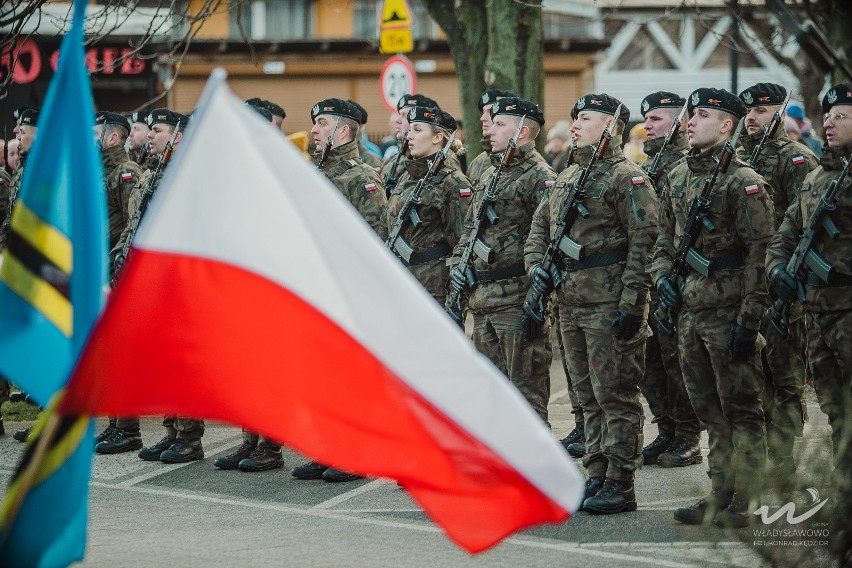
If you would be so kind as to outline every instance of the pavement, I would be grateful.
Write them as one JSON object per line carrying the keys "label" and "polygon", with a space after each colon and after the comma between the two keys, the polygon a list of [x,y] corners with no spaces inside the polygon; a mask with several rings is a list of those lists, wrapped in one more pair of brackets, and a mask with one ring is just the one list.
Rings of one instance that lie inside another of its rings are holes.
{"label": "pavement", "polygon": [[[671,512],[709,493],[710,485],[705,464],[673,469],[646,466],[636,473],[637,512],[608,516],[594,516],[580,512],[563,524],[542,526],[517,533],[483,554],[471,555],[454,545],[392,480],[368,479],[339,484],[294,479],[288,472],[308,459],[285,448],[285,469],[259,473],[217,470],[212,462],[241,444],[240,428],[209,422],[203,440],[206,459],[186,464],[170,465],[140,460],[135,453],[94,456],[90,487],[88,545],[83,567],[144,567],[175,563],[184,566],[320,566],[505,566],[510,567],[543,566],[577,567],[596,566],[829,566],[827,524],[817,516],[792,524],[781,520],[765,526],[756,516],[753,528],[734,530],[676,524]],[[775,511],[790,500],[801,517],[817,499],[806,488],[825,494],[830,463],[829,424],[810,393],[808,400],[809,421],[795,447],[802,490],[793,495],[764,494],[762,502]],[[563,370],[556,359],[552,368],[552,394],[549,409],[555,439],[563,438],[574,426]],[[6,486],[24,447],[9,434],[32,423],[6,423],[7,436],[0,437],[0,484]],[[142,433],[147,446],[164,436],[160,418],[143,418]],[[658,435],[646,405],[644,433],[645,444]],[[793,538],[789,529],[802,529],[806,533]],[[705,432],[700,443],[706,457],[707,441]],[[98,431],[107,425],[101,418]]]}

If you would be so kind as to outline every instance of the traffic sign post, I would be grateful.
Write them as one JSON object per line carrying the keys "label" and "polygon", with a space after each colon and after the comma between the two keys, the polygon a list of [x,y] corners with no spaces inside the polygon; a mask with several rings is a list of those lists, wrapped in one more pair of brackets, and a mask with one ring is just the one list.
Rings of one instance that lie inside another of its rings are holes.
{"label": "traffic sign post", "polygon": [[416,75],[413,63],[408,58],[403,55],[396,55],[389,58],[385,63],[380,74],[380,90],[383,102],[390,112],[396,111],[396,104],[403,95],[416,92]]}
{"label": "traffic sign post", "polygon": [[383,4],[379,22],[380,40],[380,53],[405,53],[413,51],[412,23],[409,8],[406,0],[385,0]]}

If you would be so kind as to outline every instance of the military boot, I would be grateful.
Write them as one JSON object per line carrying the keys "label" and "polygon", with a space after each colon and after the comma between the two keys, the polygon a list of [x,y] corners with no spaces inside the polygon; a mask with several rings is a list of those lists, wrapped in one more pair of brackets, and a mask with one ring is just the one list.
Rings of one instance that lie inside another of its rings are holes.
{"label": "military boot", "polygon": [[116,425],[116,419],[112,418],[109,421],[108,425],[101,433],[96,436],[95,441],[96,445],[101,443],[108,439],[115,433]]}
{"label": "military boot", "polygon": [[144,448],[138,452],[138,457],[146,461],[160,461],[161,454],[173,444],[175,443],[175,437],[167,435],[157,443],[147,448]]}
{"label": "military boot", "polygon": [[100,454],[114,454],[140,450],[143,446],[143,444],[139,430],[133,431],[115,428],[113,434],[107,439],[102,441],[95,446],[95,451]]}
{"label": "military boot", "polygon": [[709,520],[713,519],[718,511],[725,508],[731,501],[733,493],[722,490],[718,491],[714,489],[710,494],[690,506],[678,508],[674,512],[674,519],[681,523],[693,525],[703,524],[705,518]]}
{"label": "military boot", "polygon": [[595,514],[612,514],[626,512],[636,511],[637,505],[635,494],[633,480],[614,480],[607,478],[601,490],[595,495],[585,500],[583,504],[583,510]]}
{"label": "military boot", "polygon": [[576,443],[580,443],[584,444],[586,440],[585,436],[584,427],[583,423],[579,423],[567,436],[560,440],[560,442],[567,451],[568,447]]}
{"label": "military boot", "polygon": [[642,451],[643,459],[643,463],[646,465],[653,465],[658,463],[658,457],[670,448],[675,437],[669,433],[665,433],[661,432],[651,443],[644,447]]}
{"label": "military boot", "polygon": [[658,455],[657,462],[660,467],[666,468],[686,466],[703,463],[703,458],[700,448],[697,442],[691,442],[683,438],[678,437],[674,439],[669,448],[664,452]]}
{"label": "military boot", "polygon": [[605,482],[605,476],[595,476],[587,479],[585,483],[585,489],[583,502],[591,497],[595,496],[603,487]]}
{"label": "military boot", "polygon": [[13,435],[13,439],[23,443],[26,442],[30,432],[32,428],[27,428],[22,430],[16,431]]}
{"label": "military boot", "polygon": [[249,456],[239,462],[238,469],[244,472],[258,472],[284,467],[283,454],[280,449],[275,450],[259,445]]}
{"label": "military boot", "polygon": [[316,480],[321,479],[325,471],[331,467],[315,461],[311,461],[295,468],[291,472],[291,476],[304,480]]}
{"label": "military boot", "polygon": [[361,479],[365,476],[335,468],[328,468],[322,475],[322,480],[329,482],[348,482]]}
{"label": "military boot", "polygon": [[214,462],[214,466],[220,469],[227,470],[232,470],[237,469],[240,462],[250,456],[257,446],[257,440],[253,443],[245,441],[235,450],[231,453],[217,458]]}
{"label": "military boot", "polygon": [[586,453],[585,440],[581,442],[576,442],[569,445],[566,449],[569,455],[574,458],[580,458],[584,457]]}
{"label": "military boot", "polygon": [[167,449],[162,452],[160,456],[160,461],[166,463],[184,463],[204,459],[204,454],[202,444],[200,438],[183,439],[179,438]]}
{"label": "military boot", "polygon": [[741,528],[748,527],[752,518],[752,514],[756,507],[752,504],[748,495],[739,491],[734,493],[730,503],[726,508],[720,511],[714,516],[713,523],[717,526],[725,528]]}
{"label": "military boot", "polygon": [[0,436],[5,435],[5,430],[2,418],[0,418]]}

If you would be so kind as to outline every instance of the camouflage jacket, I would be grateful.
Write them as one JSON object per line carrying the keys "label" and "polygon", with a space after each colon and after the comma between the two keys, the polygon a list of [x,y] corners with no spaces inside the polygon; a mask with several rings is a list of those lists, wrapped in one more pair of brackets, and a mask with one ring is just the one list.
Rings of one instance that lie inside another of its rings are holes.
{"label": "camouflage jacket", "polygon": [[115,244],[111,249],[109,254],[111,273],[114,271],[114,266],[117,255],[123,251],[126,245],[128,247],[133,243],[128,243],[128,239],[132,239],[144,213],[140,210],[142,203],[142,197],[150,182],[152,185],[152,192],[151,199],[158,186],[165,170],[165,166],[153,182],[151,180],[154,174],[153,170],[144,170],[140,176],[131,191],[128,200],[128,221]]}
{"label": "camouflage jacket", "polygon": [[[707,217],[716,227],[711,234],[702,228],[693,248],[708,259],[742,257],[737,266],[712,271],[706,277],[693,270],[687,272],[682,292],[686,306],[693,311],[717,307],[739,306],[737,323],[749,329],[758,329],[762,315],[768,301],[764,278],[763,262],[766,245],[773,232],[774,214],[771,197],[766,181],[752,169],[737,159],[733,159],[726,175],[720,174],[711,195]],[[684,162],[674,168],[662,182],[659,230],[651,271],[654,281],[665,275],[671,266],[693,202],[715,170],[716,164],[715,158],[724,145],[719,144],[703,152],[692,150]]]}
{"label": "camouflage jacket", "polygon": [[[806,145],[790,140],[779,127],[775,136],[766,142],[755,162],[751,167],[766,180],[770,187],[775,214],[775,228],[781,225],[785,212],[796,196],[807,174],[818,166],[818,159]],[[750,135],[743,135],[739,138],[742,145],[737,149],[737,157],[743,161],[748,161],[754,149],[763,137],[763,132]]]}
{"label": "camouflage jacket", "polygon": [[[623,255],[627,260],[587,269],[569,270],[571,263],[559,262],[564,281],[557,293],[557,301],[566,306],[591,306],[614,303],[631,315],[642,316],[647,314],[651,281],[646,268],[657,235],[658,202],[653,189],[639,166],[626,159],[618,145],[613,144],[591,172],[584,190],[583,202],[590,214],[586,220],[579,215],[567,235],[584,247],[586,260],[603,255]],[[528,272],[541,261],[553,236],[560,213],[572,187],[591,158],[593,146],[575,150],[575,164],[559,174],[548,199],[542,202],[534,215],[530,232],[524,251],[526,268]]]}
{"label": "camouflage jacket", "polygon": [[6,172],[5,167],[0,167],[0,226],[2,226],[6,219],[9,212],[10,194],[12,181],[12,177]]}
{"label": "camouflage jacket", "polygon": [[[383,241],[387,236],[387,229],[385,223],[385,211],[387,203],[383,184],[375,170],[361,160],[356,143],[352,140],[331,150],[321,170],[352,204]],[[321,158],[321,152],[313,155],[314,164],[318,164]]]}
{"label": "camouflage jacket", "polygon": [[368,150],[361,139],[359,134],[358,142],[359,155],[363,161],[377,172],[381,170],[383,163],[382,159],[374,153]]}
{"label": "camouflage jacket", "polygon": [[[774,267],[789,260],[798,242],[807,221],[830,183],[841,175],[840,155],[849,156],[852,151],[852,145],[837,149],[824,148],[819,166],[807,175],[795,199],[784,215],[783,222],[767,248],[765,265],[768,273]],[[812,243],[812,248],[823,256],[840,277],[852,278],[852,175],[847,174],[843,187],[838,192],[837,208],[829,215],[841,234],[835,240],[829,239],[823,230],[819,230]],[[804,307],[807,312],[828,312],[852,309],[852,294],[849,286],[823,287],[806,286],[807,302]]]}
{"label": "camouflage jacket", "polygon": [[[546,198],[556,178],[555,173],[536,149],[533,142],[529,142],[518,149],[512,161],[501,173],[496,185],[497,195],[494,209],[499,218],[498,224],[486,228],[481,237],[482,241],[494,250],[494,259],[491,266],[474,255],[474,267],[476,271],[507,270],[517,267],[523,275],[478,284],[471,293],[468,305],[473,311],[480,311],[488,308],[521,305],[529,288],[529,279],[524,270],[524,244],[529,233],[533,215],[541,201]],[[454,250],[454,265],[467,244],[470,233],[476,220],[475,215],[499,163],[500,154],[491,155],[491,163],[474,185],[474,196],[466,217],[461,239]]]}
{"label": "camouflage jacket", "polygon": [[386,190],[386,196],[389,197],[392,188],[398,184],[399,179],[405,170],[406,163],[410,159],[408,155],[400,150],[399,152],[385,159],[379,172],[383,185]]}
{"label": "camouflage jacket", "polygon": [[[661,158],[658,166],[659,170],[657,178],[657,186],[661,185],[663,178],[677,165],[684,160],[690,149],[686,133],[680,131],[675,139],[670,142]],[[649,156],[641,165],[642,169],[647,172],[651,167],[657,154],[660,150],[664,142],[664,136],[653,140],[649,140],[644,143],[644,152]],[[660,187],[655,187],[658,196],[659,196]]]}
{"label": "camouflage jacket", "polygon": [[130,160],[123,146],[116,146],[103,151],[102,157],[106,186],[106,196],[109,231],[109,248],[114,247],[119,239],[130,218],[129,201],[132,191],[142,174],[141,168],[134,162]]}
{"label": "camouflage jacket", "polygon": [[489,136],[484,136],[482,139],[482,145],[483,151],[476,156],[468,165],[467,172],[467,176],[475,186],[478,181],[479,181],[482,175],[491,165],[491,145]]}
{"label": "camouflage jacket", "polygon": [[11,229],[10,225],[11,223],[12,211],[16,203],[23,176],[25,161],[22,159],[19,165],[13,174],[8,189],[8,200],[4,209],[5,217],[0,225],[0,250],[5,248],[9,233]]}
{"label": "camouflage jacket", "polygon": [[[415,250],[425,250],[437,247],[446,247],[447,251],[441,258],[416,266],[410,266],[411,271],[435,297],[445,294],[448,272],[446,258],[460,238],[463,219],[463,211],[472,194],[469,181],[457,167],[451,166],[449,158],[440,170],[426,182],[417,211],[422,222],[416,228],[408,222],[400,232],[400,236]],[[388,201],[386,220],[388,232],[394,226],[399,212],[414,188],[427,172],[429,158],[407,159],[406,168]]]}

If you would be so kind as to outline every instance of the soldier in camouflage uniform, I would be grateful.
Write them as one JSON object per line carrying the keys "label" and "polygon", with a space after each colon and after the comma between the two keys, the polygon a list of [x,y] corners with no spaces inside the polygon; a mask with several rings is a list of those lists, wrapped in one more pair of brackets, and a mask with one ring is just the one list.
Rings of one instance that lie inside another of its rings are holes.
{"label": "soldier in camouflage uniform", "polygon": [[[163,425],[166,430],[166,436],[154,445],[140,450],[137,456],[146,461],[161,461],[165,463],[181,463],[204,459],[204,454],[201,439],[204,433],[205,425],[203,420],[179,416],[164,416]],[[118,241],[110,253],[113,275],[118,274],[124,265],[126,253],[129,249],[138,226],[147,209],[148,202],[143,202],[144,191],[150,186],[155,194],[167,164],[164,164],[163,170],[155,176],[155,170],[145,170],[131,193],[129,200],[130,218]],[[179,129],[174,142],[174,151],[177,151],[182,140],[184,130],[189,121],[189,116],[164,108],[160,108],[150,111],[147,122],[150,129],[148,136],[149,149],[152,154],[160,156],[164,153],[168,142],[172,140],[176,129]]]}
{"label": "soldier in camouflage uniform", "polygon": [[657,199],[642,170],[625,159],[618,144],[612,143],[601,161],[594,165],[585,188],[583,202],[589,213],[588,219],[579,215],[566,235],[584,247],[585,255],[580,261],[560,255],[558,259],[559,275],[551,275],[540,266],[571,188],[591,159],[597,143],[610,122],[616,120],[612,135],[621,134],[629,116],[629,111],[618,112],[619,100],[605,94],[590,94],[579,98],[572,111],[572,140],[576,142],[575,164],[559,175],[548,200],[542,202],[535,214],[525,249],[525,264],[536,289],[545,292],[561,281],[556,291],[560,314],[560,326],[571,379],[583,405],[587,453],[582,460],[589,475],[583,509],[595,513],[618,513],[637,509],[633,482],[636,469],[641,466],[642,414],[638,384],[643,373],[645,342],[651,332],[647,322],[650,280],[645,270],[656,235],[657,225]]}
{"label": "soldier in camouflage uniform", "polygon": [[[388,202],[386,221],[389,233],[398,221],[399,213],[412,191],[422,180],[425,184],[416,210],[421,220],[420,224],[415,226],[409,221],[404,223],[397,239],[390,247],[414,276],[443,307],[447,295],[449,272],[447,261],[452,252],[452,248],[459,240],[463,223],[463,216],[472,193],[469,181],[459,169],[453,166],[449,156],[461,148],[461,141],[454,141],[441,168],[430,177],[424,180],[432,160],[445,145],[456,127],[455,119],[447,113],[435,107],[422,107],[416,106],[409,109],[407,119],[411,126],[407,136],[411,156]],[[413,251],[408,259],[401,250],[405,242]]]}
{"label": "soldier in camouflage uniform", "polygon": [[128,137],[129,143],[129,157],[143,169],[153,169],[157,163],[157,156],[148,151],[148,135],[150,129],[147,123],[149,114],[148,111],[138,111],[131,114],[131,129]]}
{"label": "soldier in camouflage uniform", "polygon": [[[468,307],[473,315],[473,341],[477,348],[491,358],[521,392],[543,420],[547,422],[550,390],[549,369],[552,357],[549,335],[545,332],[538,337],[526,339],[521,322],[522,307],[530,283],[524,267],[523,248],[534,212],[557,176],[535,148],[535,140],[544,122],[544,114],[534,103],[514,97],[505,97],[493,103],[490,110],[493,122],[489,130],[492,143],[492,164],[475,184],[474,206],[469,207],[464,229],[453,256],[459,257],[467,242],[475,221],[476,203],[482,200],[509,142],[523,120],[515,154],[496,181],[496,202],[493,207],[500,223],[486,227],[480,239],[494,251],[494,260],[490,264],[479,258],[474,260],[475,286],[469,293]],[[455,266],[452,270],[452,286],[461,294],[468,293],[466,275]]]}
{"label": "soldier in camouflage uniform", "polygon": [[13,174],[9,189],[9,195],[5,218],[0,228],[0,250],[5,248],[10,229],[12,214],[22,182],[27,157],[37,136],[39,109],[26,108],[19,114],[16,137],[19,143],[19,165]]}
{"label": "soldier in camouflage uniform", "polygon": [[[361,160],[356,140],[359,135],[360,121],[364,119],[363,113],[352,103],[343,99],[333,98],[318,102],[311,110],[311,118],[314,125],[311,132],[316,149],[313,159],[323,173],[334,183],[366,220],[381,239],[388,237],[385,215],[387,202],[382,182],[375,170]],[[293,469],[291,473],[294,477],[304,480],[322,479],[329,482],[349,482],[363,477],[316,461],[310,461]],[[332,147],[326,148],[330,138]]]}
{"label": "soldier in camouflage uniform", "polygon": [[675,167],[661,183],[660,229],[652,269],[662,309],[676,311],[683,306],[676,323],[684,379],[695,412],[708,429],[710,448],[708,458],[713,493],[693,505],[675,510],[674,519],[691,525],[712,521],[721,526],[747,526],[759,494],[759,477],[765,464],[765,436],[761,400],[762,380],[759,350],[764,342],[758,331],[767,300],[762,261],[773,224],[772,197],[762,176],[734,158],[726,174],[720,174],[711,194],[707,217],[715,227],[711,233],[702,227],[692,249],[712,263],[706,276],[699,272],[701,264],[691,264],[682,286],[667,277],[692,204],[716,169],[718,155],[737,129],[739,121],[746,113],[745,105],[733,94],[721,89],[701,88],[690,94],[688,132],[691,149],[685,162]]}
{"label": "soldier in camouflage uniform", "polygon": [[358,121],[361,127],[356,138],[361,159],[378,173],[383,165],[383,160],[376,154],[368,149],[364,143],[361,130],[367,123],[369,114],[366,109],[361,105],[355,101],[351,100],[346,100],[355,107],[360,114]]}
{"label": "soldier in camouflage uniform", "polygon": [[[827,282],[807,268],[803,280],[807,301],[804,305],[807,330],[807,357],[820,407],[827,416],[831,427],[834,467],[832,478],[834,509],[830,531],[831,545],[843,562],[848,562],[852,551],[849,519],[852,514],[852,172],[848,172],[838,191],[837,209],[829,214],[840,235],[833,240],[819,227],[810,249],[820,254],[833,269]],[[807,175],[766,252],[766,267],[773,295],[786,301],[796,301],[798,280],[786,274],[784,269],[798,242],[807,221],[830,184],[842,175],[842,159],[850,160],[852,156],[852,85],[840,84],[831,88],[823,98],[822,105],[825,115],[823,124],[828,142],[818,167]]]}
{"label": "soldier in camouflage uniform", "polygon": [[492,152],[490,129],[492,125],[491,112],[492,105],[500,98],[509,97],[517,97],[517,95],[508,91],[497,89],[489,89],[482,93],[478,102],[478,107],[481,113],[480,120],[482,135],[482,140],[481,140],[483,151],[470,161],[467,168],[467,177],[474,183],[480,179],[482,175],[492,164],[491,156]]}
{"label": "soldier in camouflage uniform", "polygon": [[410,108],[416,106],[436,108],[440,106],[432,99],[420,94],[405,94],[397,101],[397,112],[394,118],[395,135],[399,146],[399,152],[386,158],[379,173],[382,179],[388,199],[397,184],[400,177],[405,170],[406,162],[410,157],[408,153],[406,139],[409,126],[407,118]]}
{"label": "soldier in camouflage uniform", "polygon": [[[644,464],[658,464],[664,467],[683,466],[702,463],[703,459],[698,444],[701,428],[686,391],[678,355],[677,338],[662,331],[653,317],[649,319],[654,335],[648,339],[646,346],[646,364],[645,373],[639,386],[648,403],[660,434],[642,450]],[[642,101],[641,108],[648,137],[644,145],[644,150],[648,157],[642,165],[643,170],[649,171],[672,125],[686,101],[683,97],[671,92],[659,91],[646,96]],[[689,149],[685,125],[682,124],[677,136],[669,142],[657,165],[656,177],[657,186],[673,167],[684,159]],[[657,307],[656,289],[651,289],[652,309]]]}
{"label": "soldier in camouflage uniform", "polygon": [[[795,475],[796,466],[793,457],[794,437],[802,435],[805,416],[803,393],[806,380],[804,342],[805,331],[802,309],[798,304],[790,318],[790,335],[786,340],[768,329],[768,321],[764,320],[761,330],[767,341],[766,349],[762,352],[765,383],[763,397],[764,414],[767,421],[767,441],[771,466],[767,468],[767,474],[774,477],[783,485],[790,485]],[[777,131],[767,140],[754,160],[750,162],[752,154],[760,143],[776,112],[780,112],[787,93],[785,87],[770,83],[758,83],[741,92],[739,96],[748,109],[745,127],[748,134],[740,137],[742,145],[737,152],[738,158],[747,162],[765,179],[771,192],[775,215],[773,229],[778,228],[788,207],[798,193],[806,175],[818,165],[818,160],[808,147],[792,140],[785,134],[783,124],[779,124]]]}
{"label": "soldier in camouflage uniform", "polygon": [[[12,181],[12,177],[8,171],[12,171],[4,159],[4,162],[0,168],[0,227],[4,224],[9,207],[10,190]],[[4,140],[0,140],[0,144],[2,144],[4,154],[8,154],[8,142]]]}
{"label": "soldier in camouflage uniform", "polygon": [[247,105],[257,108],[263,109],[271,115],[270,121],[276,130],[281,130],[283,121],[286,117],[286,112],[281,106],[271,101],[254,97],[245,101]]}
{"label": "soldier in camouflage uniform", "polygon": [[[96,142],[101,151],[106,187],[106,195],[109,231],[109,245],[110,249],[116,245],[130,218],[129,205],[130,195],[141,177],[142,172],[139,166],[129,158],[124,146],[130,132],[130,122],[120,114],[108,112],[96,112],[94,130]],[[95,452],[103,454],[120,453],[139,450],[143,446],[139,426],[139,419],[135,417],[110,418],[109,427],[96,438]]]}

